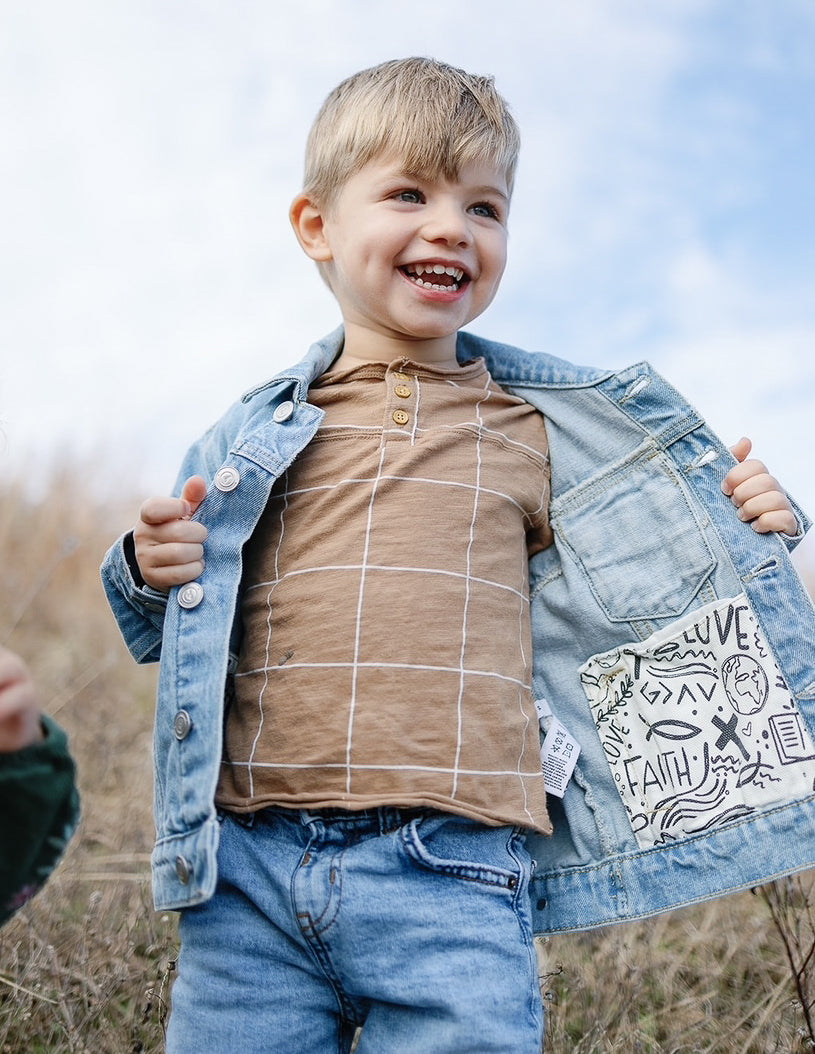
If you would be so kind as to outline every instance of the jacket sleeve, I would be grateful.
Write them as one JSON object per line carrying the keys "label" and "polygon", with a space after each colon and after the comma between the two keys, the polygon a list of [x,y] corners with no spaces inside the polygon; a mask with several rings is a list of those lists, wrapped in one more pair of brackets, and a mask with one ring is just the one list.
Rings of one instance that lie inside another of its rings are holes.
{"label": "jacket sleeve", "polygon": [[792,552],[803,539],[811,526],[811,522],[809,518],[792,497],[787,493],[787,497],[791,504],[796,519],[797,527],[797,532],[793,535],[778,534],[789,551]]}
{"label": "jacket sleeve", "polygon": [[16,752],[0,755],[0,899],[0,924],[4,921],[42,886],[62,855],[76,826],[79,810],[79,799],[75,784],[75,766],[69,753],[66,733],[49,717],[43,716],[44,740]]}
{"label": "jacket sleeve", "polygon": [[[169,594],[152,588],[142,580],[136,559],[132,530],[121,536],[108,551],[101,566],[102,583],[108,600],[125,642],[135,660],[140,663],[158,662],[160,658],[164,619]],[[174,497],[180,494],[184,483],[190,476],[201,475],[209,485],[218,468],[223,462],[242,415],[241,404],[237,404],[189,450],[181,466],[173,491]]]}
{"label": "jacket sleeve", "polygon": [[132,531],[120,537],[106,554],[101,569],[102,582],[107,598],[126,644],[135,660],[140,663],[156,662],[160,659],[163,625],[168,595],[153,589],[141,580],[135,560]]}

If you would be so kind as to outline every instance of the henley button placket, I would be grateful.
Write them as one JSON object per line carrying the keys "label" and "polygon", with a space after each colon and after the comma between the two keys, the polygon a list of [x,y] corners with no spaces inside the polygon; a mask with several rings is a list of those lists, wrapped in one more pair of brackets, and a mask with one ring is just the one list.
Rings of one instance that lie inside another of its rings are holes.
{"label": "henley button placket", "polygon": [[[415,418],[417,411],[415,390],[418,384],[418,379],[413,383],[409,375],[401,371],[392,371],[388,369],[385,376],[386,393],[386,416],[401,429],[411,425]],[[392,432],[394,436],[399,434]]]}

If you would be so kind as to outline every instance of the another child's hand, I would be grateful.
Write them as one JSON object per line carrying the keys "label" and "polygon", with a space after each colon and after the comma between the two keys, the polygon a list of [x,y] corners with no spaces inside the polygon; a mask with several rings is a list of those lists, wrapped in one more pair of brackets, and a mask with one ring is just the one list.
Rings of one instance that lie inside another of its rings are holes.
{"label": "another child's hand", "polygon": [[206,494],[206,484],[201,476],[192,476],[184,485],[181,498],[155,497],[146,500],[141,508],[139,520],[133,531],[136,558],[142,578],[150,587],[165,591],[173,586],[185,584],[199,577],[204,570],[203,545],[208,532],[202,524],[191,519]]}
{"label": "another child's hand", "polygon": [[6,753],[22,749],[43,739],[39,702],[36,690],[25,663],[14,653],[0,646],[0,753]]}
{"label": "another child's hand", "polygon": [[776,479],[769,474],[765,465],[760,461],[748,458],[752,445],[750,439],[742,438],[730,450],[740,463],[728,473],[722,484],[722,491],[730,497],[737,510],[740,519],[751,524],[754,530],[760,533],[780,532],[790,535],[796,535],[798,528],[797,520],[786,494]]}

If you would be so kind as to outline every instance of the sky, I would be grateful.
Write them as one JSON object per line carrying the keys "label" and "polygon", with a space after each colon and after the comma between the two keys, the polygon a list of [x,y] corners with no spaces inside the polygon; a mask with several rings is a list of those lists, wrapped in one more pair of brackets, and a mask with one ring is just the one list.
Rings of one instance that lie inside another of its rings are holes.
{"label": "sky", "polygon": [[815,392],[815,3],[802,0],[538,0],[414,6],[377,0],[301,0],[295,5],[243,0],[0,0],[0,465],[34,482],[45,481],[53,464],[75,463],[99,489],[143,495],[168,491],[186,447],[243,391],[288,365],[340,321],[335,304],[295,242],[286,214],[300,183],[307,128],[325,96],[345,75],[388,58],[424,53],[494,77],[521,125],[523,144],[510,221],[510,261],[497,300],[470,330],[589,365],[620,368],[646,358],[681,390],[728,443],[748,434],[758,454],[806,509],[815,512],[815,482],[805,427],[812,428]]}

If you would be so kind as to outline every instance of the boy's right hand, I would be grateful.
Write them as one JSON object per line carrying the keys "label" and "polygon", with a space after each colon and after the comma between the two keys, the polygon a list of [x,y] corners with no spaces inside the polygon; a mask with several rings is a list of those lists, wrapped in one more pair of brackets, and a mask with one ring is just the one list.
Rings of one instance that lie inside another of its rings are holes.
{"label": "boy's right hand", "polygon": [[203,544],[208,534],[204,525],[191,519],[206,495],[207,487],[202,476],[193,476],[185,482],[180,498],[166,497],[154,497],[145,501],[141,507],[139,519],[133,531],[135,554],[141,575],[146,584],[158,590],[167,591],[173,586],[185,584],[199,577],[204,569]]}

